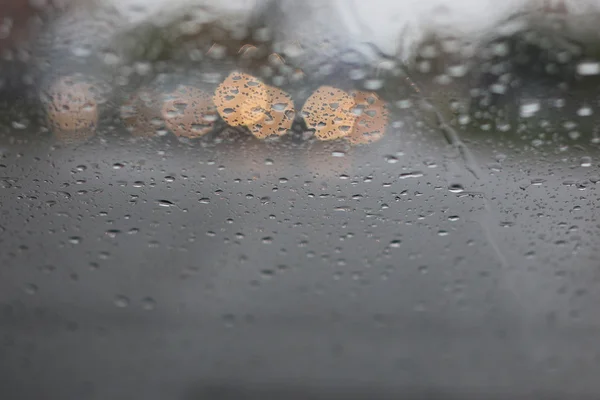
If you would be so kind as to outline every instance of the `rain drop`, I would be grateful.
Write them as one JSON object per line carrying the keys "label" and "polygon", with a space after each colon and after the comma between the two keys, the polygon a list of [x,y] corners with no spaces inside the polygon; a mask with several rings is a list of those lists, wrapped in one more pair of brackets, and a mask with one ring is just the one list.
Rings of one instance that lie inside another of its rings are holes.
{"label": "rain drop", "polygon": [[393,248],[399,248],[401,244],[401,240],[394,240],[390,242],[390,247]]}
{"label": "rain drop", "polygon": [[34,284],[27,284],[24,289],[25,293],[29,294],[30,295],[35,295],[38,291],[38,287]]}
{"label": "rain drop", "polygon": [[151,311],[155,309],[156,307],[156,302],[153,298],[149,297],[145,297],[147,298],[142,299],[141,304],[142,304],[142,308],[147,311]]}
{"label": "rain drop", "polygon": [[580,163],[581,167],[591,167],[592,165],[592,161],[591,157],[585,156],[580,159]]}
{"label": "rain drop", "polygon": [[460,193],[464,192],[464,188],[461,184],[455,183],[457,184],[451,184],[448,188],[448,190],[452,193]]}
{"label": "rain drop", "polygon": [[117,295],[114,300],[114,305],[120,308],[123,308],[128,307],[128,306],[130,302],[129,298],[123,295]]}

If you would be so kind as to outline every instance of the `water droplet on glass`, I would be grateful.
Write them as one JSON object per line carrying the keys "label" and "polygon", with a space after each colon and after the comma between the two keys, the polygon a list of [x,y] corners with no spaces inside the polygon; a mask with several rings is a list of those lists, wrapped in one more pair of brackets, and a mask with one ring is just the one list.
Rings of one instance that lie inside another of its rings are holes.
{"label": "water droplet on glass", "polygon": [[116,229],[112,229],[107,231],[106,230],[105,235],[108,237],[112,239],[116,238],[117,236],[121,231]]}
{"label": "water droplet on glass", "polygon": [[533,102],[526,103],[521,105],[520,110],[520,116],[524,118],[529,118],[536,114],[540,109],[541,107],[540,103],[537,101]]}
{"label": "water droplet on glass", "polygon": [[401,244],[401,240],[394,240],[390,242],[390,247],[393,248],[399,248]]}
{"label": "water droplet on glass", "polygon": [[530,180],[530,184],[534,186],[542,186],[546,181],[546,179],[542,178],[534,178]]}
{"label": "water droplet on glass", "polygon": [[569,138],[573,140],[576,140],[580,138],[581,137],[581,133],[577,131],[570,131],[568,134]]}
{"label": "water droplet on glass", "polygon": [[580,75],[585,76],[596,75],[600,74],[600,63],[596,62],[582,62],[577,65],[577,73]]}
{"label": "water droplet on glass", "polygon": [[273,270],[269,269],[265,269],[261,271],[261,276],[263,279],[268,280],[272,279],[274,277],[275,273]]}
{"label": "water droplet on glass", "polygon": [[448,190],[452,193],[460,193],[464,192],[464,187],[460,184],[451,184],[448,188]]}
{"label": "water droplet on glass", "polygon": [[45,265],[40,268],[41,273],[42,272],[48,274],[54,272],[56,269],[57,268],[53,265]]}
{"label": "water droplet on glass", "polygon": [[591,157],[585,156],[583,157],[581,157],[580,162],[581,167],[591,167],[592,163],[592,161]]}
{"label": "water droplet on glass", "polygon": [[123,308],[128,307],[128,306],[130,302],[129,298],[123,295],[117,295],[114,300],[114,305],[120,308]]}
{"label": "water droplet on glass", "polygon": [[30,295],[35,295],[38,291],[38,287],[34,284],[27,284],[24,289],[25,293],[29,294]]}
{"label": "water droplet on glass", "polygon": [[404,179],[417,178],[423,177],[423,173],[419,171],[412,171],[414,172],[403,173],[399,175],[399,179],[404,180]]}
{"label": "water droplet on glass", "polygon": [[153,298],[149,297],[145,297],[147,298],[142,299],[141,304],[142,304],[142,308],[147,311],[151,311],[155,309],[156,307],[156,302]]}
{"label": "water droplet on glass", "polygon": [[383,80],[379,79],[369,79],[364,81],[364,88],[371,91],[375,91],[381,89],[383,86]]}
{"label": "water droplet on glass", "polygon": [[583,117],[587,116],[591,116],[593,113],[593,112],[592,108],[588,106],[584,106],[577,110],[577,115]]}

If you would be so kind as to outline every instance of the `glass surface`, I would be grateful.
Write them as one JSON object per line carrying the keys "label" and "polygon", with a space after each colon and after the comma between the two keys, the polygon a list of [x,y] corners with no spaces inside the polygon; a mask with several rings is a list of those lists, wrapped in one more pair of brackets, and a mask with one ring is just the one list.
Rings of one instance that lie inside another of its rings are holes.
{"label": "glass surface", "polygon": [[600,264],[598,91],[600,70],[597,47],[598,2],[515,0],[502,5],[483,1],[310,1],[75,1],[14,0],[0,6],[0,399],[25,399],[425,399],[593,399],[600,396]]}

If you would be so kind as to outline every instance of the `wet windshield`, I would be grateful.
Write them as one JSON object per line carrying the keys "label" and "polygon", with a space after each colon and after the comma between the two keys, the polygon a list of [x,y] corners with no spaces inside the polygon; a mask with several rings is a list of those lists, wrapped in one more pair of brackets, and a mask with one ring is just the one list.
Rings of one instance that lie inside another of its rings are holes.
{"label": "wet windshield", "polygon": [[377,0],[372,5],[351,1],[147,1],[14,1],[0,7],[0,374],[0,397],[8,399],[130,399],[240,399],[276,396],[293,399],[470,398],[594,398],[599,395],[600,318],[595,308],[600,296],[600,226],[596,211],[600,137],[597,114],[600,67],[596,27],[598,2],[513,0],[499,6],[489,1]]}

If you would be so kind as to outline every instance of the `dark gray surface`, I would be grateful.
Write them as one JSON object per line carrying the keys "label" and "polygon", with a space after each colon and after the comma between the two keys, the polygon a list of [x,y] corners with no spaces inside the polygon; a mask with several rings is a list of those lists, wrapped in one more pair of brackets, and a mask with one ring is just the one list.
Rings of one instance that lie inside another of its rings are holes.
{"label": "dark gray surface", "polygon": [[[0,324],[2,333],[0,371],[3,398],[172,399],[213,398],[396,398],[398,394],[447,398],[524,398],[533,392],[564,398],[594,398],[600,391],[597,375],[600,360],[598,223],[595,210],[597,163],[581,168],[580,157],[597,155],[595,144],[555,153],[554,144],[538,150],[506,137],[465,135],[473,159],[466,161],[438,132],[415,126],[419,114],[412,110],[395,117],[404,124],[374,146],[349,149],[340,144],[322,145],[269,144],[238,139],[204,148],[167,141],[148,143],[108,137],[77,146],[54,145],[48,137],[11,129],[5,133],[2,146]],[[448,190],[459,183],[466,191]]]}

